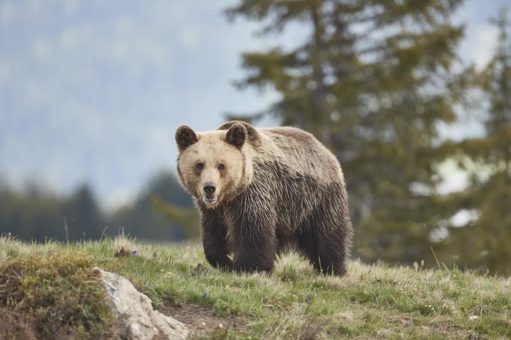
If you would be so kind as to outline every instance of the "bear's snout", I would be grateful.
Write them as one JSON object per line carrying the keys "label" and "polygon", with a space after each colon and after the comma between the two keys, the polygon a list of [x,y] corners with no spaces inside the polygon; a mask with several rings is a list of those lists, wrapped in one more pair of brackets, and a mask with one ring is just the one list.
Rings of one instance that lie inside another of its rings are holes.
{"label": "bear's snout", "polygon": [[207,197],[212,197],[216,190],[216,188],[213,183],[205,183],[203,187],[203,189]]}
{"label": "bear's snout", "polygon": [[212,207],[218,202],[217,198],[215,194],[217,188],[213,182],[205,182],[202,188],[203,192],[204,192],[203,196],[203,200],[206,204],[208,207]]}

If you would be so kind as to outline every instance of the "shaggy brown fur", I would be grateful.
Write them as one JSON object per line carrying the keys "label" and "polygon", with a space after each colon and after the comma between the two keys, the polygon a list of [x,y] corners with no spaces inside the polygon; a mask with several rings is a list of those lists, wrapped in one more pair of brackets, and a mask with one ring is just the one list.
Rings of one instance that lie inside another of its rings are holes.
{"label": "shaggy brown fur", "polygon": [[188,126],[181,126],[176,132],[176,140],[179,147],[178,172],[180,180],[184,187],[193,197],[201,213],[203,245],[207,260],[212,266],[240,271],[271,271],[277,254],[289,245],[296,246],[311,262],[318,271],[342,275],[346,272],[346,259],[349,255],[352,235],[352,228],[348,211],[348,201],[342,171],[336,158],[318,141],[311,134],[299,129],[286,127],[282,128],[259,129],[243,122],[232,121],[224,124],[216,130],[197,134]]}

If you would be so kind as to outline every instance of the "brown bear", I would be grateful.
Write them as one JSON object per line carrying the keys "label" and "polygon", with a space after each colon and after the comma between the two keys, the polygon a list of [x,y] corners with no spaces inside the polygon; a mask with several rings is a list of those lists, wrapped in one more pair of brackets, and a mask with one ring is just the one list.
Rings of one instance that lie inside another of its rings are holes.
{"label": "brown bear", "polygon": [[184,125],[178,128],[175,136],[179,151],[177,170],[182,185],[192,196],[200,211],[204,252],[207,260],[212,266],[246,272],[261,271],[271,271],[277,255],[288,246],[295,246],[320,272],[341,275],[346,273],[346,260],[350,252],[352,229],[348,207],[348,200],[342,170],[335,156],[312,135],[302,130],[290,127],[268,128],[257,128],[245,122],[231,121],[220,126],[217,130],[199,133]]}

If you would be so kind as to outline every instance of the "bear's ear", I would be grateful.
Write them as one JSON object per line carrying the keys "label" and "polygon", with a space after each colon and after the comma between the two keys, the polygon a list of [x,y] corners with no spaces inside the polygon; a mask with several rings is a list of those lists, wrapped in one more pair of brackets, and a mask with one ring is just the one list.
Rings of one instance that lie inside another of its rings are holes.
{"label": "bear's ear", "polygon": [[242,125],[246,130],[246,141],[244,142],[249,142],[253,147],[257,148],[261,146],[262,141],[262,137],[258,130],[248,123],[246,122],[241,121],[237,121],[233,120],[235,121],[229,121],[221,125],[217,130],[228,130],[232,127],[237,124]]}
{"label": "bear's ear", "polygon": [[175,136],[176,142],[178,146],[180,152],[184,151],[187,147],[197,142],[198,138],[195,132],[189,126],[185,125],[180,125],[176,131]]}
{"label": "bear's ear", "polygon": [[241,148],[245,142],[247,137],[247,131],[245,127],[241,124],[240,123],[236,123],[229,127],[229,128],[226,133],[226,141],[230,144],[238,148]]}

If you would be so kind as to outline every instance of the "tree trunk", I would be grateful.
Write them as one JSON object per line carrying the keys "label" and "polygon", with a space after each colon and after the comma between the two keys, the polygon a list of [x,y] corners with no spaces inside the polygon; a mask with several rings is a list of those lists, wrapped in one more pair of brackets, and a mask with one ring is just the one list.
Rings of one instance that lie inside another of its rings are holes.
{"label": "tree trunk", "polygon": [[315,87],[312,92],[312,105],[314,112],[311,112],[312,124],[313,132],[321,142],[328,146],[331,144],[329,126],[329,115],[326,98],[327,96],[327,87],[325,83],[325,73],[323,67],[323,60],[324,46],[323,42],[324,30],[324,26],[319,12],[322,4],[315,4],[317,3],[311,5],[310,11],[313,24],[313,45],[311,48],[311,61],[313,72],[313,76]]}

